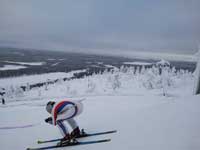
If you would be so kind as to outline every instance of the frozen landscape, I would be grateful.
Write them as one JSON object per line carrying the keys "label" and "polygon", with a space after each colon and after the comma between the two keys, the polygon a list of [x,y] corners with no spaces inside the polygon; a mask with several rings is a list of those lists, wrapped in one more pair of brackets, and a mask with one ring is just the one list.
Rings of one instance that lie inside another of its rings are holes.
{"label": "frozen landscape", "polygon": [[[200,14],[200,0],[93,0],[60,0],[56,1],[44,0],[0,0],[0,150],[136,150],[200,150]],[[79,135],[79,127],[84,130],[89,136],[82,138],[73,139],[76,130]],[[61,121],[74,117],[78,125],[72,119],[68,121],[69,133]],[[58,141],[72,144],[65,147],[56,147]],[[107,134],[95,135],[107,131],[117,131]],[[83,112],[79,115],[82,109],[83,102]],[[50,125],[55,123],[59,126]],[[52,141],[50,142],[37,142],[42,141]],[[78,144],[73,141],[77,140]]]}
{"label": "frozen landscape", "polygon": [[[111,142],[98,144],[79,146],[60,148],[56,148],[59,150],[74,149],[87,149],[108,150],[112,149],[119,150],[123,149],[128,150],[132,149],[151,150],[196,150],[200,149],[200,123],[199,119],[200,111],[199,107],[200,103],[200,96],[193,96],[194,80],[194,73],[184,70],[177,70],[173,67],[171,68],[167,66],[161,67],[162,73],[159,73],[159,67],[155,66],[151,68],[127,67],[122,66],[118,69],[114,67],[112,71],[106,71],[82,78],[65,81],[61,79],[66,76],[73,76],[74,73],[81,70],[69,73],[55,73],[40,75],[33,75],[14,78],[10,78],[11,83],[6,78],[0,80],[7,92],[5,96],[6,104],[0,106],[0,147],[4,150],[20,150],[29,147],[38,147],[57,144],[55,143],[37,145],[37,140],[53,139],[61,136],[57,128],[45,123],[44,119],[48,117],[45,107],[46,103],[50,100],[59,101],[65,99],[73,100],[86,99],[83,101],[84,107],[84,111],[77,119],[81,127],[88,133],[111,130],[117,130],[117,133],[85,138],[79,141],[83,141],[106,138],[111,138]],[[30,89],[27,80],[31,83],[38,79],[38,76],[44,80],[49,79],[60,79],[54,84],[47,84],[44,86]],[[19,89],[20,84],[28,86],[25,91]]]}

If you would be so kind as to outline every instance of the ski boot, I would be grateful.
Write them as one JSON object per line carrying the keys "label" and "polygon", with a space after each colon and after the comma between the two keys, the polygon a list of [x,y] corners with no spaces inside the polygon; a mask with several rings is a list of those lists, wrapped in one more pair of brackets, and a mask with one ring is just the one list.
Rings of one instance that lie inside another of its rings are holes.
{"label": "ski boot", "polygon": [[75,138],[83,137],[87,134],[83,131],[85,130],[83,129],[80,131],[79,127],[75,128],[71,133],[71,137],[74,139]]}
{"label": "ski boot", "polygon": [[70,144],[72,139],[70,135],[71,134],[67,134],[65,137],[60,140],[61,141],[57,143],[57,146],[68,145]]}

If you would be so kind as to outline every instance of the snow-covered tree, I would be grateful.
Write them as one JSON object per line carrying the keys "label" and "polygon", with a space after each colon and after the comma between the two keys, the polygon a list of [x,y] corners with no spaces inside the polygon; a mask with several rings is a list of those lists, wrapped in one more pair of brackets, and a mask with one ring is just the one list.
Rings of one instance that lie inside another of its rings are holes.
{"label": "snow-covered tree", "polygon": [[140,66],[137,66],[135,72],[136,75],[139,75],[140,73]]}
{"label": "snow-covered tree", "polygon": [[141,74],[144,74],[146,70],[145,66],[143,65],[141,69]]}
{"label": "snow-covered tree", "polygon": [[113,82],[112,81],[112,86],[113,90],[115,90],[119,88],[120,88],[121,84],[120,80],[118,79],[120,78],[119,74],[115,74],[117,75],[114,75]]}
{"label": "snow-covered tree", "polygon": [[163,67],[170,66],[170,63],[167,61],[163,59],[160,60],[160,61],[156,63],[156,65],[162,68]]}
{"label": "snow-covered tree", "polygon": [[48,86],[50,81],[50,79],[47,79],[47,80],[45,84],[45,90],[47,91],[48,90]]}
{"label": "snow-covered tree", "polygon": [[30,84],[28,82],[26,85],[26,89],[24,90],[29,91],[30,91]]}
{"label": "snow-covered tree", "polygon": [[15,88],[15,93],[14,91],[15,97],[22,97],[23,95],[23,89],[21,87],[17,86]]}
{"label": "snow-covered tree", "polygon": [[38,91],[38,96],[40,97],[42,94],[41,89],[39,87],[37,91]]}
{"label": "snow-covered tree", "polygon": [[88,79],[87,88],[87,92],[90,93],[91,93],[95,90],[96,86],[96,85],[89,77]]}

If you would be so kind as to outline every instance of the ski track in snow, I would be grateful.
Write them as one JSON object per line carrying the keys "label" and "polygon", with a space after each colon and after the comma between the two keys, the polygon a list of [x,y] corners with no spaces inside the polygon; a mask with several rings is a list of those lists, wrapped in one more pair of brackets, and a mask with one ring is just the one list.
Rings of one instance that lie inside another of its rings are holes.
{"label": "ski track in snow", "polygon": [[7,130],[14,129],[27,128],[33,127],[39,125],[37,124],[30,124],[28,125],[14,126],[10,126],[0,127],[0,130]]}
{"label": "ski track in snow", "polygon": [[[199,150],[200,146],[199,142],[200,136],[199,130],[200,122],[198,118],[200,114],[199,105],[200,105],[199,96],[191,96],[189,95],[184,97],[166,97],[158,95],[145,95],[141,96],[89,96],[84,102],[84,109],[83,114],[76,118],[82,128],[85,128],[88,133],[93,132],[115,129],[119,131],[115,134],[92,137],[91,140],[106,138],[111,138],[112,142],[106,143],[64,148],[59,148],[54,150],[63,150],[67,149],[74,150],[79,150],[83,149],[92,150],[109,150],[113,149],[118,150],[124,149],[125,150],[135,149],[144,150],[170,150]],[[17,149],[15,150],[25,149],[28,147],[35,147],[42,146],[35,143],[38,139],[48,139],[60,137],[60,134],[57,128],[43,122],[49,115],[45,110],[45,107],[30,107],[33,105],[45,105],[48,100],[46,99],[42,99],[39,101],[33,101],[29,103],[30,105],[20,105],[17,107],[6,107],[0,109],[0,117],[3,124],[0,128],[0,141],[1,149],[6,150]],[[39,124],[26,124],[25,122],[32,122],[34,121],[42,122]],[[12,126],[9,124],[19,124],[22,118],[23,122],[21,126]],[[90,138],[80,139],[84,141],[90,140]],[[20,139],[15,138],[20,134]],[[18,104],[21,102],[12,102]],[[55,143],[47,144],[48,145],[52,145]]]}

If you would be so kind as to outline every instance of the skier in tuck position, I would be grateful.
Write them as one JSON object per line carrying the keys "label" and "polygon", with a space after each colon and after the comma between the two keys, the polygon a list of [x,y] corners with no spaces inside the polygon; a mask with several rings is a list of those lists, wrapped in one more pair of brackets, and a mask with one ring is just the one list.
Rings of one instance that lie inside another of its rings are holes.
{"label": "skier in tuck position", "polygon": [[[45,122],[53,125],[58,127],[63,137],[58,144],[59,145],[65,145],[70,143],[72,139],[76,139],[74,138],[79,137],[84,134],[85,134],[84,131],[80,131],[80,129],[77,123],[74,119],[75,116],[77,116],[82,113],[83,107],[83,105],[81,101],[74,101],[64,100],[59,102],[49,101],[46,106],[46,111],[51,114],[51,117],[46,118],[45,121]],[[70,134],[64,123],[64,121],[68,122],[68,123],[71,127],[73,131]]]}

